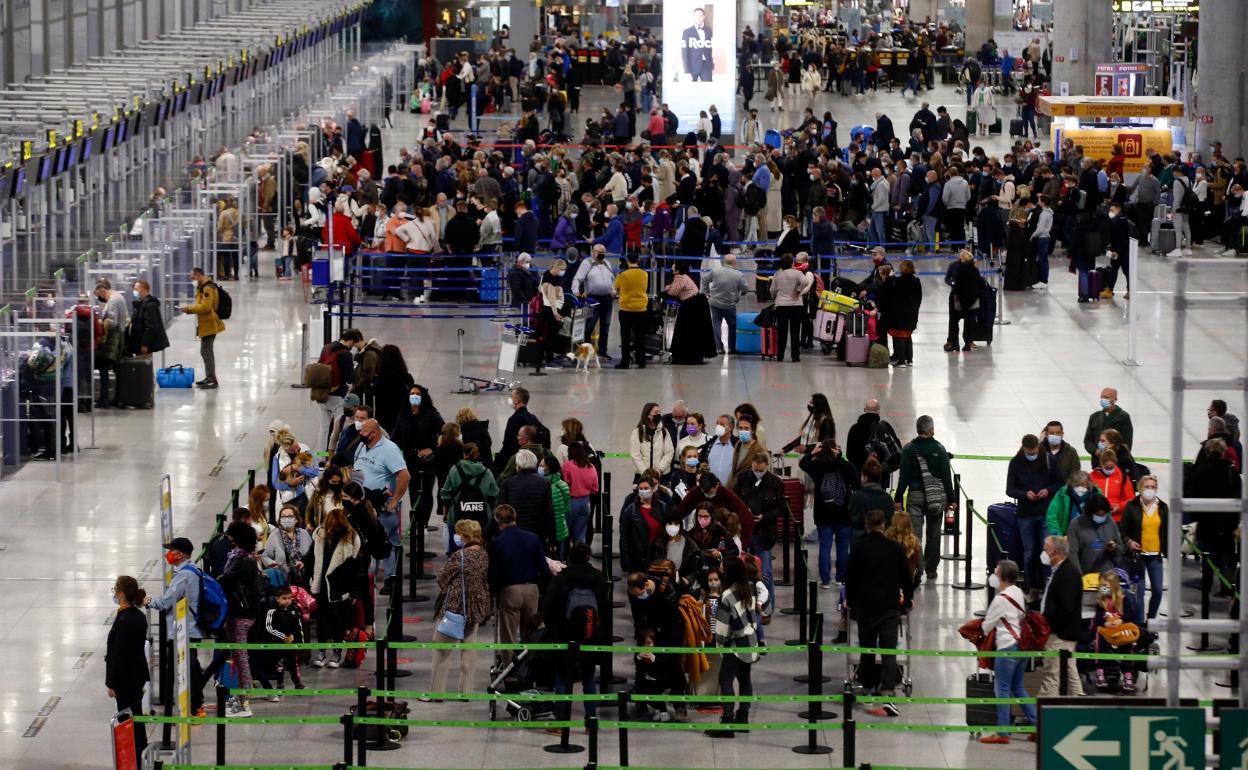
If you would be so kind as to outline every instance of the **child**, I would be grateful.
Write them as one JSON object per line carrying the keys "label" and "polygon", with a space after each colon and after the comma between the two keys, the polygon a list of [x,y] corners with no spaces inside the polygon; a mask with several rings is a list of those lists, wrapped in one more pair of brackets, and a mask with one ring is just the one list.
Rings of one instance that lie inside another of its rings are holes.
{"label": "child", "polygon": [[278,280],[289,281],[293,279],[294,262],[299,248],[292,228],[288,226],[282,229],[277,258],[279,267]]}
{"label": "child", "polygon": [[[717,622],[718,607],[722,584],[722,575],[719,569],[708,569],[704,579],[705,589],[702,594],[702,603],[713,639]],[[695,688],[695,695],[719,695],[718,677],[723,655],[707,655],[707,661],[710,667],[701,677]],[[700,713],[718,715],[724,713],[721,704],[713,702],[700,704],[697,709]]]}
{"label": "child", "polygon": [[[277,643],[288,644],[302,642],[302,628],[299,611],[293,601],[293,592],[289,586],[281,586],[275,590],[275,605],[263,610],[260,620],[251,627],[255,643]],[[296,689],[303,689],[295,651],[288,650],[260,650],[252,652],[252,666],[262,689],[273,689],[270,684],[271,673],[276,673],[277,689],[284,688],[284,675],[288,671]],[[280,695],[271,695],[269,701],[280,702]]]}
{"label": "child", "polygon": [[761,578],[761,568],[756,557],[747,556],[742,559],[745,563],[748,579],[754,586],[755,590],[754,623],[756,630],[759,646],[763,646],[765,642],[764,635],[764,625],[770,620],[764,617],[763,609],[768,606],[770,598],[769,592]]}
{"label": "child", "polygon": [[293,503],[301,513],[306,505],[306,493],[305,482],[310,478],[317,478],[320,472],[315,466],[315,460],[312,454],[305,452],[299,452],[291,462],[281,470],[281,481],[290,488],[279,492],[279,502],[283,504]]}

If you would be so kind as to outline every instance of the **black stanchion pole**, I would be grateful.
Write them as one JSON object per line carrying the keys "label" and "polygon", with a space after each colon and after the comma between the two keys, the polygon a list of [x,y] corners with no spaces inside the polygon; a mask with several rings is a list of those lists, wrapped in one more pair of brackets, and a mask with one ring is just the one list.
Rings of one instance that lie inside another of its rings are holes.
{"label": "black stanchion pole", "polygon": [[[619,767],[628,767],[629,763],[628,728],[621,726],[618,731],[619,735],[618,742]],[[630,695],[628,691],[621,691],[618,696],[618,717],[619,721],[624,722],[628,719],[629,707],[628,709]]]}
{"label": "black stanchion pole", "polygon": [[1063,649],[1059,653],[1059,695],[1066,696],[1070,695],[1068,680],[1070,666],[1073,664],[1071,650]]}
{"label": "black stanchion pole", "polygon": [[[799,617],[799,625],[804,635],[800,644],[807,644],[819,634],[818,643],[822,643],[822,630],[818,625],[821,621],[822,615],[817,612],[817,583],[813,580],[808,583],[807,591],[809,595],[808,604],[811,611]],[[809,669],[808,672],[793,676],[794,681],[798,683],[809,683]],[[830,681],[830,677],[823,676],[821,672],[821,683]]]}
{"label": "black stanchion pole", "polygon": [[249,494],[255,488],[256,484],[256,470],[257,469],[253,468],[248,471],[248,490]]}
{"label": "black stanchion pole", "polygon": [[844,716],[842,722],[843,750],[843,764],[847,767],[856,767],[856,721],[854,717],[854,704],[856,699],[851,686],[847,682],[844,689],[843,700]]}
{"label": "black stanchion pole", "polygon": [[791,615],[795,614],[800,615],[805,615],[808,609],[805,594],[805,586],[809,576],[808,560],[805,553],[799,553],[796,560],[794,581],[793,606],[780,609],[781,614]]}
{"label": "black stanchion pole", "polygon": [[[390,649],[388,640],[383,639],[376,642],[377,665],[375,672],[375,687],[378,692],[374,703],[372,716],[381,717],[386,716],[387,712],[385,697],[379,693],[386,688],[386,667],[382,662],[390,660],[390,654],[395,651]],[[377,725],[376,739],[368,744],[368,748],[373,751],[388,751],[398,749],[400,744],[387,738],[389,729],[382,725]],[[364,742],[364,736],[368,731],[366,725],[361,731],[361,746]],[[410,672],[403,672],[403,676],[410,675]],[[363,757],[363,747],[360,753]],[[395,674],[399,675],[396,668]]]}
{"label": "black stanchion pole", "polygon": [[779,524],[781,528],[782,562],[781,579],[774,581],[776,585],[785,586],[793,585],[791,569],[792,565],[792,541],[791,534],[792,520],[790,515],[786,514],[780,520]]}
{"label": "black stanchion pole", "polygon": [[239,488],[234,488],[231,493],[231,506],[232,510],[240,508],[240,501]]}
{"label": "black stanchion pole", "polygon": [[350,762],[350,748],[353,740],[358,741],[358,758],[361,766],[367,766],[366,732],[367,734],[367,725],[354,726],[354,719],[357,715],[362,717],[368,715],[368,705],[369,691],[367,687],[361,685],[357,687],[357,699],[354,711],[346,716],[348,728],[346,733],[347,737],[345,744],[347,748],[346,760]]}
{"label": "black stanchion pole", "polygon": [[[809,695],[822,699],[824,684],[830,681],[831,677],[823,675],[822,647],[823,641],[823,623],[824,619],[822,613],[816,613],[813,620],[811,639],[808,646],[808,673],[806,677]],[[814,714],[813,718],[819,720],[836,718],[837,713],[824,710],[821,705],[822,700],[817,700],[810,707]],[[799,717],[811,719],[811,710],[799,712]]]}
{"label": "black stanchion pole", "polygon": [[[808,755],[819,755],[831,753],[832,747],[817,743],[816,728],[819,720],[825,714],[820,707],[821,703],[820,699],[822,687],[821,655],[818,642],[812,641],[807,644],[808,690],[809,700],[807,710],[798,715],[807,720],[809,725],[807,732],[807,742],[791,749],[796,753]],[[822,616],[816,618],[816,627],[821,628]],[[828,718],[836,716],[832,713]]]}
{"label": "black stanchion pole", "polygon": [[796,614],[798,618],[798,638],[785,641],[789,645],[804,645],[809,639],[809,627],[808,623],[809,613],[809,593],[805,571],[801,564],[803,560],[799,560],[798,576],[803,580],[794,587],[794,608],[780,611],[786,614]]}
{"label": "black stanchion pole", "polygon": [[958,561],[969,560],[969,553],[962,553],[960,536],[962,535],[961,529],[963,518],[961,494],[960,474],[954,474],[954,508],[945,515],[944,534],[953,537],[953,552],[949,554],[943,554],[942,559],[947,560]]}
{"label": "black stanchion pole", "polygon": [[965,531],[965,548],[966,558],[964,562],[964,578],[962,583],[952,582],[952,587],[959,590],[979,590],[985,585],[976,583],[972,580],[972,558],[973,532],[974,528],[972,520],[973,512],[973,501],[968,498],[966,505],[968,516],[965,517],[963,522]]}
{"label": "black stanchion pole", "polygon": [[[224,765],[226,761],[226,722],[220,722],[216,726],[215,762],[219,765]],[[220,719],[225,719],[228,696],[228,688],[218,685],[216,689],[216,716]]]}
{"label": "black stanchion pole", "polygon": [[[404,634],[403,606],[405,601],[416,602],[427,599],[427,597],[404,597],[404,569],[403,546],[399,544],[394,546],[395,552],[395,578],[392,584],[389,607],[387,608],[385,637],[390,641],[415,641],[415,637]],[[408,676],[411,672],[405,672],[399,676]]]}
{"label": "black stanchion pole", "polygon": [[599,760],[599,732],[598,719],[596,716],[586,717],[586,728],[588,736],[588,761],[587,766],[588,770],[596,770]]}
{"label": "black stanchion pole", "polygon": [[434,576],[424,572],[425,536],[424,526],[413,520],[409,533],[409,555],[408,568],[410,572],[408,583],[408,595],[405,601],[409,603],[422,603],[431,601],[430,597],[419,592],[418,581],[434,579]]}
{"label": "black stanchion pole", "polygon": [[159,653],[158,688],[158,699],[161,704],[169,705],[173,700],[172,691],[172,682],[173,662],[171,641],[168,634],[167,611],[162,610],[158,613],[159,621],[158,637]]}

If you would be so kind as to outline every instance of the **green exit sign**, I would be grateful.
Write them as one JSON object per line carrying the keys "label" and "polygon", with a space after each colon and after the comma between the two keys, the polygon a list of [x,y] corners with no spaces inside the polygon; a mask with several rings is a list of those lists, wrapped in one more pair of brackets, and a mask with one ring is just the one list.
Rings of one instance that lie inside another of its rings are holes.
{"label": "green exit sign", "polygon": [[1200,708],[1108,707],[1084,707],[1046,706],[1040,710],[1040,770],[1202,770],[1205,766],[1205,710]]}

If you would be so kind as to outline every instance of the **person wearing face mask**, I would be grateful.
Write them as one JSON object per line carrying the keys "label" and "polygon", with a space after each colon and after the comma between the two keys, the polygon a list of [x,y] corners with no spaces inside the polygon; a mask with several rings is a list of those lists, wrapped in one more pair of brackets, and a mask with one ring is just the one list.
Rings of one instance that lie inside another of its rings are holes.
{"label": "person wearing face mask", "polygon": [[681,500],[677,508],[679,514],[686,519],[685,523],[688,528],[693,529],[692,513],[701,503],[707,503],[713,506],[713,510],[724,509],[738,516],[741,532],[742,542],[747,548],[752,540],[754,525],[754,517],[746,503],[726,485],[721,482],[719,477],[713,472],[708,471],[700,474],[697,483]]}
{"label": "person wearing face mask", "polygon": [[664,499],[657,494],[657,485],[647,477],[641,477],[634,491],[625,500],[619,516],[621,570],[625,572],[641,572],[649,566],[654,544],[663,530],[663,523],[668,517],[668,506]]}
{"label": "person wearing face mask", "polygon": [[547,454],[538,461],[537,474],[546,479],[550,486],[554,531],[554,543],[561,557],[565,554],[570,535],[569,518],[571,495],[569,484],[562,478],[560,463],[554,455]]}
{"label": "person wearing face mask", "polygon": [[1116,429],[1123,438],[1123,443],[1129,448],[1133,442],[1133,425],[1129,414],[1118,405],[1118,393],[1115,388],[1107,387],[1102,389],[1099,399],[1100,409],[1090,415],[1083,442],[1084,450],[1091,455],[1096,454],[1098,441],[1102,432],[1108,429]]}
{"label": "person wearing face mask", "polygon": [[728,479],[729,486],[735,488],[739,477],[748,477],[749,473],[751,458],[757,452],[767,453],[767,449],[761,434],[761,428],[755,415],[747,412],[740,412],[736,420],[736,435],[737,441],[733,451],[732,464],[732,469]]}
{"label": "person wearing face mask", "polygon": [[1025,585],[1033,599],[1038,595],[1043,582],[1041,577],[1043,573],[1038,561],[1045,532],[1047,510],[1055,494],[1063,487],[1059,467],[1041,447],[1039,438],[1031,433],[1022,437],[1020,449],[1008,464],[1005,494],[1016,501],[1016,519],[1022,543],[1022,567],[1026,578]]}
{"label": "person wearing face mask", "polygon": [[150,357],[152,353],[169,348],[169,342],[160,308],[160,301],[151,294],[151,287],[148,281],[141,279],[135,281],[133,291],[135,299],[129,325],[126,331],[127,350],[130,356]]}
{"label": "person wearing face mask", "polygon": [[698,581],[702,573],[703,565],[701,560],[702,552],[698,545],[689,538],[682,528],[682,518],[677,511],[669,509],[664,517],[663,528],[654,540],[650,555],[650,561],[666,559],[674,565],[677,573],[686,585],[692,585]]}
{"label": "person wearing face mask", "polygon": [[[437,577],[439,591],[443,598],[442,608],[446,611],[464,615],[464,635],[462,639],[455,639],[435,631],[432,641],[446,643],[457,642],[476,643],[478,628],[491,616],[492,604],[488,579],[490,562],[488,552],[484,549],[481,526],[476,520],[462,519],[454,524],[453,539],[458,551],[445,562]],[[449,669],[454,650],[433,650],[433,662],[430,690],[434,692],[446,692]],[[472,649],[460,649],[460,678],[458,692],[476,692],[480,688],[474,681],[477,675],[475,663],[476,651]]]}
{"label": "person wearing face mask", "polygon": [[832,546],[836,545],[837,583],[844,583],[848,562],[852,532],[852,521],[849,514],[849,499],[861,487],[858,471],[844,458],[833,438],[806,446],[804,455],[799,462],[799,467],[808,478],[813,492],[813,515],[816,535],[819,546],[818,564],[820,587],[829,590],[832,584]]}
{"label": "person wearing face mask", "polygon": [[649,402],[643,407],[638,423],[629,435],[630,453],[635,472],[634,483],[636,483],[644,471],[651,468],[658,470],[664,476],[669,475],[674,460],[676,440],[668,431],[662,420],[662,411],[657,403]]}
{"label": "person wearing face mask", "polygon": [[[305,564],[309,562],[313,544],[310,532],[302,523],[298,510],[293,506],[285,505],[278,513],[278,529],[270,533],[261,554],[261,567],[265,570],[276,570],[287,584],[306,587],[310,581],[305,569]],[[341,487],[341,478],[339,478],[339,490]]]}
{"label": "person wearing face mask", "polygon": [[[683,419],[672,418],[673,423],[677,428],[676,434],[678,438],[676,446],[677,458],[683,458],[683,450],[691,446],[698,451],[694,455],[700,457],[702,448],[714,439],[705,432],[706,427],[705,418],[701,413],[687,411]],[[678,459],[678,464],[684,464],[682,459]]]}
{"label": "person wearing face mask", "polygon": [[1046,532],[1050,535],[1063,535],[1069,528],[1072,521],[1084,514],[1088,501],[1095,497],[1103,497],[1102,490],[1091,484],[1088,472],[1079,470],[1067,477],[1067,483],[1053,496],[1046,513]]}
{"label": "person wearing face mask", "polygon": [[1057,465],[1060,473],[1060,478],[1066,479],[1081,468],[1081,463],[1077,449],[1064,441],[1064,425],[1059,421],[1054,420],[1048,422],[1040,435],[1043,442],[1043,447],[1050,460]]}
{"label": "person wearing face mask", "polygon": [[327,442],[325,447],[331,458],[344,450],[358,435],[354,427],[356,409],[360,406],[360,398],[357,394],[348,393],[343,398],[341,408],[331,421]]}
{"label": "person wearing face mask", "polygon": [[[738,473],[733,484],[733,490],[747,506],[754,518],[750,548],[759,559],[762,578],[770,597],[774,597],[775,591],[772,564],[772,550],[778,538],[778,526],[787,526],[789,515],[788,506],[781,479],[770,471],[770,455],[764,450],[755,450],[749,457],[749,472]],[[763,609],[763,623],[767,625],[772,609],[766,605]]]}
{"label": "person wearing face mask", "polygon": [[681,500],[696,486],[699,471],[698,450],[696,446],[686,445],[682,451],[677,454],[678,459],[670,480],[676,500]]}
{"label": "person wearing face mask", "polygon": [[[1147,577],[1150,593],[1145,623],[1157,617],[1162,602],[1164,579],[1164,559],[1168,557],[1168,531],[1169,507],[1158,495],[1158,479],[1152,475],[1146,475],[1139,481],[1139,494],[1125,506],[1120,526],[1128,550],[1140,559],[1143,571]],[[1137,603],[1142,607],[1144,599],[1144,578],[1135,579],[1134,591]]]}
{"label": "person wearing face mask", "polygon": [[[1124,592],[1118,570],[1107,569],[1100,572],[1096,609],[1093,625],[1096,633],[1093,639],[1094,651],[1118,655],[1135,653],[1141,625],[1145,622],[1135,594]],[[1121,661],[1095,659],[1096,668],[1093,674],[1093,681],[1099,691],[1109,690],[1106,670],[1119,670],[1121,674],[1119,681],[1122,692],[1128,694],[1135,692],[1134,672],[1123,666]]]}
{"label": "person wearing face mask", "polygon": [[715,475],[720,478],[730,478],[734,465],[737,436],[733,428],[735,424],[732,415],[720,415],[716,420],[712,435],[702,447],[699,456],[699,462],[706,464]]}
{"label": "person wearing face mask", "polygon": [[1099,573],[1117,566],[1123,555],[1123,540],[1118,527],[1110,514],[1110,502],[1101,494],[1089,498],[1084,507],[1084,513],[1071,521],[1067,535],[1070,548],[1070,557],[1083,574]]}
{"label": "person wearing face mask", "polygon": [[407,410],[399,414],[391,439],[402,452],[405,464],[416,481],[409,488],[414,522],[422,526],[427,526],[432,511],[434,483],[437,479],[436,453],[444,423],[443,419],[434,404],[430,392],[422,384],[412,384],[407,395]]}
{"label": "person wearing face mask", "polygon": [[1100,489],[1110,503],[1112,515],[1116,523],[1120,522],[1126,505],[1135,497],[1135,490],[1131,479],[1118,464],[1118,458],[1113,449],[1105,448],[1099,455],[1099,467],[1093,469],[1089,476],[1090,482]]}
{"label": "person wearing face mask", "polygon": [[[375,419],[368,419],[359,427],[361,442],[355,449],[352,465],[352,477],[360,483],[370,503],[380,509],[379,518],[392,545],[399,543],[400,505],[410,486],[412,477],[406,463],[403,450],[393,441],[383,436],[383,432]],[[386,560],[385,568],[387,580],[392,579],[394,568],[394,558],[391,554]]]}
{"label": "person wearing face mask", "polygon": [[[1078,643],[1083,639],[1087,623],[1082,619],[1082,577],[1077,567],[1068,557],[1069,544],[1065,537],[1051,535],[1045,539],[1040,561],[1052,570],[1040,603],[1042,613],[1050,625],[1051,633],[1045,647],[1046,651],[1061,651],[1074,652]],[[1055,659],[1044,663],[1042,682],[1037,695],[1041,697],[1060,695],[1061,667]],[[1079,696],[1083,694],[1081,678],[1073,661],[1067,671],[1067,696]]]}
{"label": "person wearing face mask", "polygon": [[[1000,652],[1015,652],[1019,650],[1025,614],[1023,593],[1017,585],[1020,575],[1018,565],[1009,559],[998,561],[994,574],[990,576],[989,584],[997,592],[989,606],[983,619],[982,629],[985,634],[995,631],[995,649]],[[1023,678],[1026,668],[1026,659],[1017,657],[1000,657],[994,661],[995,685],[995,696],[999,698],[1029,698],[1023,684]],[[998,726],[1012,725],[1012,705],[997,704]],[[979,742],[987,744],[1009,744],[1011,740],[1008,733],[984,735]],[[1032,704],[1024,704],[1022,709],[1027,720],[1034,725],[1036,721],[1036,710]],[[1035,741],[1034,734],[1028,740]]]}
{"label": "person wearing face mask", "polygon": [[541,277],[538,292],[542,298],[542,304],[538,326],[541,331],[541,337],[545,366],[559,368],[572,364],[562,354],[566,353],[570,346],[570,340],[562,335],[562,324],[569,311],[563,288],[563,276],[567,269],[566,263],[561,259],[556,259]]}
{"label": "person wearing face mask", "polygon": [[[192,562],[193,545],[187,537],[175,538],[165,546],[165,560],[173,569],[172,580],[159,597],[147,597],[138,606],[149,607],[166,613],[166,622],[170,639],[175,638],[175,627],[176,619],[174,611],[179,600],[186,599],[190,616],[187,620],[187,636],[192,641],[204,640],[204,635],[197,623],[200,612],[200,587],[203,573]],[[192,713],[199,717],[203,708],[202,694],[204,678],[196,650],[192,647],[189,651],[191,707]]]}
{"label": "person wearing face mask", "polygon": [[[146,594],[133,577],[122,575],[117,578],[112,588],[112,601],[118,608],[107,637],[105,684],[109,697],[116,699],[118,712],[129,709],[134,716],[146,715],[143,705],[143,690],[150,677],[145,647],[148,629],[146,617],[140,608],[145,604]],[[134,724],[134,745],[136,756],[141,757],[147,746],[146,724]]]}

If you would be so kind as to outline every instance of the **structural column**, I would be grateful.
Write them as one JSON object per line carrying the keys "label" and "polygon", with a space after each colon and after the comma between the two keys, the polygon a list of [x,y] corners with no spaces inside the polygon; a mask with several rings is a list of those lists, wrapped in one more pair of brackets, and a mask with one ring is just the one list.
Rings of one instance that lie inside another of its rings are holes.
{"label": "structural column", "polygon": [[736,39],[740,41],[742,33],[747,26],[751,28],[757,36],[760,34],[760,6],[758,0],[738,0],[737,27],[737,32]]}
{"label": "structural column", "polygon": [[1057,0],[1053,5],[1053,93],[1061,94],[1061,83],[1067,83],[1070,96],[1093,94],[1095,64],[1112,62],[1112,8],[1110,3],[1086,2],[1079,0]]}
{"label": "structural column", "polygon": [[967,56],[973,56],[984,43],[992,37],[994,18],[994,0],[966,0],[965,7],[965,50]]}
{"label": "structural column", "polygon": [[1194,78],[1196,131],[1194,149],[1208,158],[1209,144],[1214,141],[1222,142],[1224,155],[1234,158],[1248,150],[1248,131],[1244,128],[1246,124],[1243,68],[1238,53],[1242,48],[1248,13],[1243,0],[1202,0],[1199,33],[1197,71]]}
{"label": "structural column", "polygon": [[[515,2],[510,4],[510,45],[517,51],[517,55],[523,61],[527,61],[527,54],[530,45],[538,29],[537,23],[539,10],[533,2]],[[435,30],[429,28],[425,33],[426,39],[430,39],[435,36]]]}

